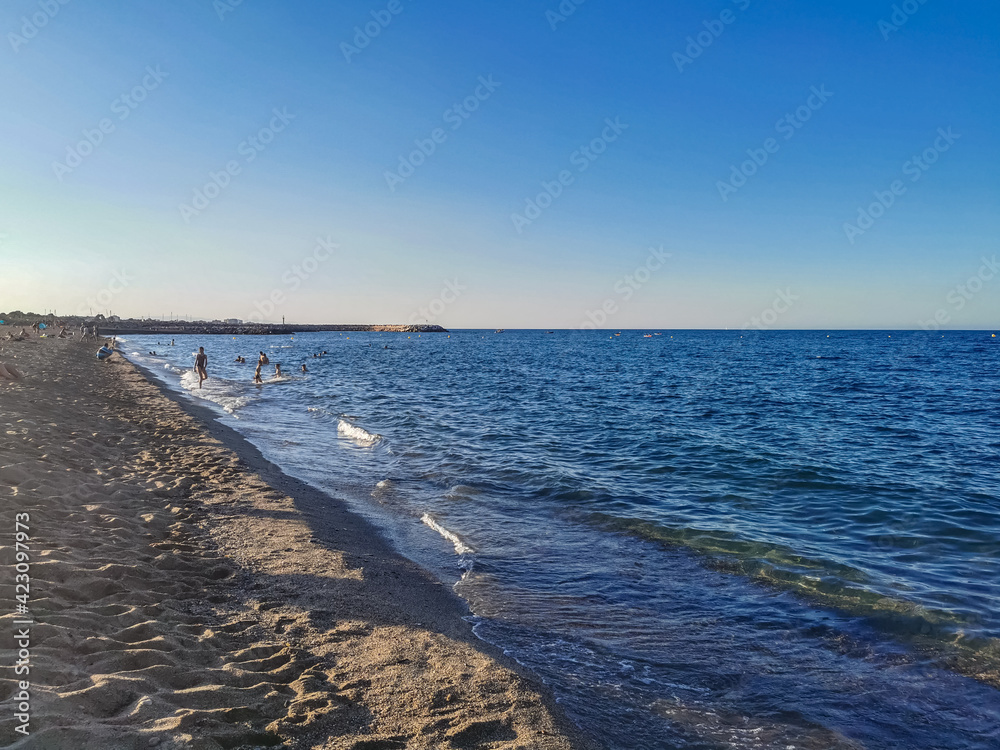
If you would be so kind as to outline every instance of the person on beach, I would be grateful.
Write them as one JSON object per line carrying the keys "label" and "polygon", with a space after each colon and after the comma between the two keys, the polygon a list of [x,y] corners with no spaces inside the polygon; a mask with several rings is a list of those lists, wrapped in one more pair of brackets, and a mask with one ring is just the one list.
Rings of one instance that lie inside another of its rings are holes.
{"label": "person on beach", "polygon": [[0,363],[0,380],[5,380],[16,381],[22,379],[23,376],[13,365],[9,364]]}
{"label": "person on beach", "polygon": [[199,376],[199,388],[203,388],[203,381],[208,378],[207,371],[207,365],[208,359],[203,347],[199,347],[199,352],[196,358],[195,365],[195,369]]}

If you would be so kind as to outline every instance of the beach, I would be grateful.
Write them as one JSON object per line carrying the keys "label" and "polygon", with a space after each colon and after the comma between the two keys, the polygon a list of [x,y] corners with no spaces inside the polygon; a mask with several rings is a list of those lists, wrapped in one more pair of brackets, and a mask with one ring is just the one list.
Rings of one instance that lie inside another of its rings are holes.
{"label": "beach", "polygon": [[[348,510],[339,500],[286,475],[206,408],[169,397],[120,354],[99,363],[93,343],[34,338],[0,348],[0,362],[16,365],[24,380],[0,382],[0,527],[3,531],[2,628],[4,645],[0,697],[6,706],[28,703],[28,737],[6,713],[0,746],[16,748],[230,748],[253,747],[388,749],[395,748],[593,748],[565,718],[541,683],[472,633],[465,606],[448,587],[396,552],[368,522]],[[31,588],[24,611],[16,612],[14,531],[22,522]],[[11,634],[26,632],[30,659],[20,672]],[[24,701],[21,682],[31,683]]]}

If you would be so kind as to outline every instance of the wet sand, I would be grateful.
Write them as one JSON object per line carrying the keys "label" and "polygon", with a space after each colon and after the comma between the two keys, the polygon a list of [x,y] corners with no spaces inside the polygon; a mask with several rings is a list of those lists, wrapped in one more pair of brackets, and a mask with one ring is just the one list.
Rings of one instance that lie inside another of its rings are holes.
{"label": "wet sand", "polygon": [[[7,710],[0,725],[0,747],[81,749],[286,747],[379,750],[410,748],[593,748],[564,718],[543,687],[511,661],[472,635],[463,603],[422,569],[396,553],[366,521],[346,510],[342,502],[283,474],[207,409],[169,397],[119,354],[104,364],[94,358],[97,344],[54,339],[0,344],[0,362],[13,363],[26,377],[20,381],[0,380],[0,599],[0,698]],[[30,513],[31,736],[15,734],[10,707],[16,692],[13,643],[15,595],[13,533],[16,513]]]}

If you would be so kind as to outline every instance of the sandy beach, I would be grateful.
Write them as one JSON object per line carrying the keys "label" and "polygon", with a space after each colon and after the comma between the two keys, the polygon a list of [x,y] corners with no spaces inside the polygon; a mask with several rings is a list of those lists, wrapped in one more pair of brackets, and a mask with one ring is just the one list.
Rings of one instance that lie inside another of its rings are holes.
{"label": "sandy beach", "polygon": [[[25,375],[21,381],[0,380],[0,526],[2,533],[3,664],[0,697],[6,707],[0,747],[85,749],[286,747],[385,750],[400,748],[589,748],[536,681],[472,634],[462,602],[419,567],[397,554],[368,523],[348,511],[341,502],[281,473],[238,435],[212,420],[209,410],[172,400],[120,355],[98,363],[93,342],[35,338],[0,347],[0,359]],[[26,614],[15,614],[15,515],[29,514],[30,596]],[[14,619],[30,617],[30,676],[15,676]],[[30,680],[30,737],[18,734],[11,716],[19,680]]]}

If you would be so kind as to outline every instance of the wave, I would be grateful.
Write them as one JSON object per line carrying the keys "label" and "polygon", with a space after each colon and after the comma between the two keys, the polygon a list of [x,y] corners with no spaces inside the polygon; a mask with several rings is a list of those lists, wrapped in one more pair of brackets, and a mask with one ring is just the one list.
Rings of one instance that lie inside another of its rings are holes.
{"label": "wave", "polygon": [[381,441],[382,435],[370,433],[366,430],[343,419],[338,419],[338,433],[364,446],[372,446]]}
{"label": "wave", "polygon": [[429,514],[425,513],[421,519],[423,523],[438,533],[447,540],[453,544],[456,553],[460,555],[467,555],[474,554],[474,550],[463,542],[456,534],[437,523]]}
{"label": "wave", "polygon": [[[238,382],[215,377],[210,377],[200,388],[198,375],[192,370],[182,370],[180,377],[181,387],[191,396],[210,401],[216,404],[228,413],[235,416],[238,410],[248,405],[252,399],[244,393],[246,385]],[[177,372],[177,368],[172,368],[168,364],[168,368]]]}
{"label": "wave", "polygon": [[337,430],[338,434],[353,441],[357,444],[364,447],[372,447],[383,440],[383,436],[379,434],[370,432],[352,422],[358,417],[350,415],[336,413],[321,407],[307,407],[306,411],[316,418],[323,419],[328,418],[337,422]]}

